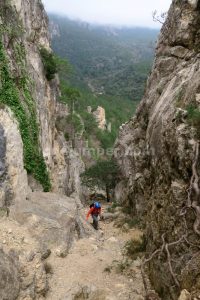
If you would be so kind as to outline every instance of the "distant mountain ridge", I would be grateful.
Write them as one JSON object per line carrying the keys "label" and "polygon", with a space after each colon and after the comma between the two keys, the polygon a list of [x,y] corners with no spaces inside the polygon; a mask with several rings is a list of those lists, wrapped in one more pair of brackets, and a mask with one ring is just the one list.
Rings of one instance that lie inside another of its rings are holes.
{"label": "distant mountain ridge", "polygon": [[158,34],[158,30],[145,28],[140,28],[118,27],[93,25],[80,21],[74,21],[64,17],[50,14],[50,30],[52,39],[52,43],[54,51],[63,58],[67,58],[75,68],[75,74],[71,80],[73,85],[81,87],[87,88],[97,95],[107,95],[116,96],[137,101],[141,99],[144,89],[144,85],[151,67],[154,55],[155,44]]}

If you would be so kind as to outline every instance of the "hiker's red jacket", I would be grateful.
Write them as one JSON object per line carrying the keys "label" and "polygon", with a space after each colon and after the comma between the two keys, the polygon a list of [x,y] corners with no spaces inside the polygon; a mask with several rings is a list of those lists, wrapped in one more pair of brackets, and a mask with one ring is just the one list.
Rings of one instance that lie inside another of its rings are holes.
{"label": "hiker's red jacket", "polygon": [[101,213],[101,208],[99,208],[91,207],[87,214],[86,220],[88,220],[89,216],[92,215],[100,215]]}

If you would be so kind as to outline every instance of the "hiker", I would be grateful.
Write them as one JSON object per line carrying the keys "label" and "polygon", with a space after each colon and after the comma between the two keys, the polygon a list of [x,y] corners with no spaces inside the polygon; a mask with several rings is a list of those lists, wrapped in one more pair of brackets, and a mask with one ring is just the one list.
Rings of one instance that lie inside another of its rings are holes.
{"label": "hiker", "polygon": [[93,226],[97,231],[98,229],[98,219],[99,215],[101,218],[101,206],[99,202],[94,202],[94,203],[90,205],[90,209],[87,214],[86,220],[88,220],[90,215],[92,216],[93,220]]}

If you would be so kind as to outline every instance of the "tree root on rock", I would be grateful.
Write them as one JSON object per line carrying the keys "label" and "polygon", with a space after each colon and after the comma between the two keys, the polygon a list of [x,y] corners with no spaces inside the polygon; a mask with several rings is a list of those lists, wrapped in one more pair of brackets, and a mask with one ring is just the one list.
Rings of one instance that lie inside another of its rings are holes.
{"label": "tree root on rock", "polygon": [[148,295],[150,289],[149,286],[149,282],[146,276],[145,271],[145,265],[151,261],[154,257],[164,253],[166,254],[169,270],[170,273],[173,279],[174,283],[177,288],[180,288],[180,284],[175,273],[174,273],[172,265],[172,260],[169,248],[173,246],[176,246],[181,243],[186,243],[191,246],[200,249],[200,246],[196,245],[192,243],[188,240],[188,229],[186,219],[186,215],[189,209],[191,209],[195,212],[196,218],[193,225],[193,229],[196,234],[200,237],[200,200],[199,198],[200,194],[199,181],[199,177],[197,169],[198,165],[200,142],[196,141],[194,145],[194,158],[192,166],[192,174],[189,187],[187,191],[188,195],[187,199],[186,204],[182,209],[179,216],[184,218],[185,229],[185,233],[179,240],[170,243],[166,243],[165,237],[166,233],[162,234],[162,244],[160,248],[155,250],[147,259],[143,258],[141,266],[141,270],[146,296]]}
{"label": "tree root on rock", "polygon": [[172,263],[171,255],[169,249],[169,247],[175,246],[185,241],[185,238],[187,238],[187,235],[183,235],[180,239],[174,242],[168,243],[166,243],[165,238],[165,234],[163,234],[162,237],[162,245],[159,249],[155,250],[149,258],[145,259],[143,259],[143,261],[141,265],[141,271],[145,289],[147,295],[149,290],[147,279],[145,273],[145,265],[153,259],[156,255],[165,253],[167,257],[168,267],[169,265],[169,270],[175,284],[179,289],[180,287],[180,285],[176,275],[173,270],[171,261]]}
{"label": "tree root on rock", "polygon": [[191,177],[189,189],[187,190],[188,192],[187,204],[183,209],[180,214],[182,216],[187,214],[188,209],[193,209],[195,213],[196,217],[195,221],[193,225],[193,229],[195,233],[199,236],[200,236],[200,229],[199,231],[200,223],[200,213],[199,198],[200,194],[199,181],[199,176],[197,170],[199,155],[199,141],[196,141],[194,147],[194,160],[192,166],[192,175]]}

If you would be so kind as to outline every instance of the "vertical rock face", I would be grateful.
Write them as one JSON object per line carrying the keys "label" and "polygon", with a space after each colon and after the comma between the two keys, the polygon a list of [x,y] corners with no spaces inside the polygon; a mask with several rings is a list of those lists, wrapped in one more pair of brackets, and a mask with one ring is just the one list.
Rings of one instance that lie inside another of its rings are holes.
{"label": "vertical rock face", "polygon": [[[57,77],[49,82],[46,78],[43,65],[40,54],[40,48],[43,47],[51,51],[49,40],[48,25],[48,20],[42,2],[39,0],[28,1],[22,0],[13,0],[9,2],[5,1],[0,1],[1,18],[1,22],[4,26],[2,32],[1,30],[4,50],[8,64],[11,77],[14,78],[21,100],[22,106],[27,105],[27,116],[31,110],[29,103],[27,104],[29,100],[25,90],[26,89],[22,89],[24,72],[26,72],[26,80],[28,81],[29,93],[33,100],[36,117],[39,130],[39,147],[41,151],[50,176],[53,191],[61,193],[80,192],[80,183],[76,175],[83,171],[84,166],[81,160],[75,151],[69,147],[62,135],[58,133],[55,126],[56,118],[59,114],[60,106],[57,101],[59,94],[59,82]],[[0,152],[0,172],[3,172],[0,178],[2,188],[1,191],[1,202],[8,189],[15,198],[19,192],[23,198],[29,190],[27,176],[23,164],[23,149],[25,146],[20,135],[20,128],[17,124],[16,116],[6,106],[0,108],[0,138],[3,142]],[[40,189],[39,185],[33,180],[31,175],[29,175],[29,183],[33,189]],[[23,51],[22,59],[18,53]],[[78,168],[74,171],[74,162]]]}
{"label": "vertical rock face", "polygon": [[98,106],[97,110],[93,112],[93,114],[95,118],[99,128],[103,130],[107,129],[106,128],[106,122],[105,109],[102,107]]}
{"label": "vertical rock face", "polygon": [[14,260],[13,260],[0,249],[0,283],[1,299],[8,299],[12,300],[17,299],[18,295],[19,295],[20,285],[19,279],[17,266],[15,264]]}
{"label": "vertical rock face", "polygon": [[[149,264],[149,272],[152,283],[163,299],[176,299],[182,288],[194,293],[200,290],[199,279],[200,273],[195,269],[194,264],[199,271],[199,256],[197,252],[199,245],[199,200],[196,193],[199,182],[198,177],[200,172],[198,147],[199,141],[199,117],[198,113],[200,108],[199,96],[200,92],[200,1],[186,1],[174,0],[169,11],[168,17],[161,31],[156,52],[156,57],[152,71],[147,83],[145,95],[134,118],[122,128],[115,146],[115,156],[121,168],[123,175],[123,180],[120,184],[126,191],[122,196],[125,204],[131,206],[134,213],[146,223],[147,251],[147,256],[152,254],[155,250],[160,249],[160,255],[154,255]],[[119,198],[119,185],[117,192]]]}
{"label": "vertical rock face", "polygon": [[5,182],[6,168],[5,164],[6,148],[6,141],[4,133],[4,130],[2,125],[0,125],[0,207],[6,206],[5,205],[5,186],[3,186],[4,182]]}
{"label": "vertical rock face", "polygon": [[9,109],[0,110],[0,139],[2,143],[0,147],[1,163],[0,162],[1,170],[1,174],[0,178],[1,186],[1,191],[0,193],[1,197],[0,201],[2,206],[9,206],[13,198],[19,199],[20,198],[25,198],[28,191],[28,187],[27,174],[24,169],[23,158],[23,146],[20,134],[18,129],[18,125],[12,113]]}
{"label": "vertical rock face", "polygon": [[[48,34],[48,21],[42,4],[40,0],[29,1],[25,0],[0,0],[0,7],[0,224],[0,235],[2,239],[0,247],[0,299],[44,299],[48,289],[48,278],[46,266],[44,260],[52,253],[57,253],[63,257],[67,254],[73,240],[77,237],[89,233],[89,228],[84,229],[83,219],[78,215],[78,207],[81,206],[77,198],[70,198],[62,195],[81,194],[79,174],[84,170],[84,165],[78,153],[70,146],[70,142],[66,142],[63,133],[56,131],[56,117],[64,117],[68,114],[67,107],[63,107],[58,101],[59,91],[59,81],[57,77],[48,81],[46,77],[45,70],[41,57],[41,46],[46,49],[47,53],[51,52]],[[51,182],[51,190],[57,193],[46,193],[40,192],[42,188],[50,188],[49,177]]]}

